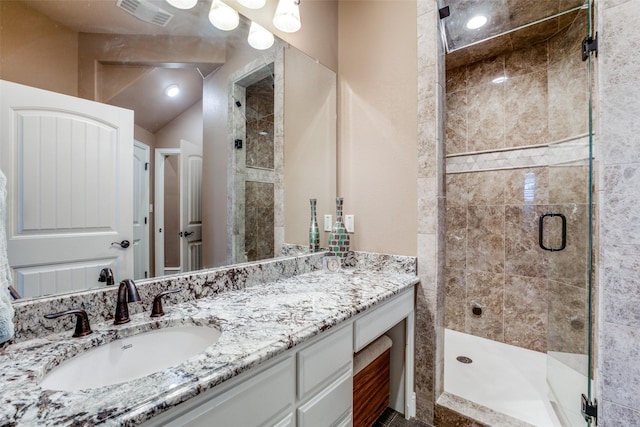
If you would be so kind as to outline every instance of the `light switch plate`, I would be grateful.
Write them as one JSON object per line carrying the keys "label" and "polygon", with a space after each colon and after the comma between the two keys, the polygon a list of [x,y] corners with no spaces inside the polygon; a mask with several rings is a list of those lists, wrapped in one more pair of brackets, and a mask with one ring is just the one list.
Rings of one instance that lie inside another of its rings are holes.
{"label": "light switch plate", "polygon": [[355,222],[354,215],[345,215],[345,227],[347,232],[353,233],[355,230]]}
{"label": "light switch plate", "polygon": [[326,231],[331,232],[332,228],[332,215],[330,214],[325,214],[324,217],[324,231]]}

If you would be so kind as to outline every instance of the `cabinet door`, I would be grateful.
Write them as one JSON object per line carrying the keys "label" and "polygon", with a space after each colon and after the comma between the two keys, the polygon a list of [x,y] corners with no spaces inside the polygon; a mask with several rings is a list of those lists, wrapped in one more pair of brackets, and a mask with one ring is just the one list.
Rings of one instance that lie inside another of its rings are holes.
{"label": "cabinet door", "polygon": [[298,409],[298,427],[320,427],[335,426],[351,420],[352,406],[352,372],[349,368],[344,374]]}
{"label": "cabinet door", "polygon": [[191,409],[164,425],[171,426],[209,427],[214,426],[263,426],[272,425],[285,426],[292,425],[295,397],[295,364],[292,356],[276,365],[237,385],[231,389]]}

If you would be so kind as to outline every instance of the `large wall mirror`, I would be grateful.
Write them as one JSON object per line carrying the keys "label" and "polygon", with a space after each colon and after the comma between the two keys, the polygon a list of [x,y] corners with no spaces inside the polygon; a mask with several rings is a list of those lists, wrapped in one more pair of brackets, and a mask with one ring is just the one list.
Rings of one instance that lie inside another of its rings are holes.
{"label": "large wall mirror", "polygon": [[[192,10],[175,9],[164,0],[3,0],[0,4],[0,114],[0,164],[8,180],[7,228],[9,255],[16,289],[23,299],[106,286],[97,280],[103,267],[114,270],[115,282],[130,277],[140,279],[280,256],[283,244],[308,245],[309,198],[318,199],[318,214],[333,213],[336,191],[336,74],[276,36],[273,47],[257,51],[246,42],[251,22],[240,15],[240,25],[232,31],[220,31],[208,22],[210,0],[200,0]],[[171,98],[166,91],[175,86],[180,92]],[[76,140],[81,133],[86,146]]]}

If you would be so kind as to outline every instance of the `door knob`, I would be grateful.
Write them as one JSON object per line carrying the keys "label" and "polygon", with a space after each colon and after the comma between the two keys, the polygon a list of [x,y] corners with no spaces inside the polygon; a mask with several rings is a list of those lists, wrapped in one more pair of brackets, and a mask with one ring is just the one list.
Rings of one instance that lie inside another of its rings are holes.
{"label": "door knob", "polygon": [[112,242],[111,245],[117,245],[124,249],[128,248],[130,245],[130,241],[126,240],[122,240],[121,242]]}
{"label": "door knob", "polygon": [[195,233],[193,232],[186,231],[184,232],[180,232],[179,235],[181,237],[187,237]]}

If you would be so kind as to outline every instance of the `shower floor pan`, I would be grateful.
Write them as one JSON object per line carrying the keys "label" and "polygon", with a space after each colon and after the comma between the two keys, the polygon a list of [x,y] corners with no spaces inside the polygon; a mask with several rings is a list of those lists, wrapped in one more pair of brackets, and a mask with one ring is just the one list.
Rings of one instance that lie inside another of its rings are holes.
{"label": "shower floor pan", "polygon": [[[517,424],[524,426],[553,427],[562,427],[549,401],[549,394],[546,378],[546,355],[541,353],[474,336],[446,329],[445,334],[445,345],[444,394],[437,400],[439,404],[476,420],[496,427],[500,426],[511,427]],[[461,355],[464,363],[458,361]]]}

